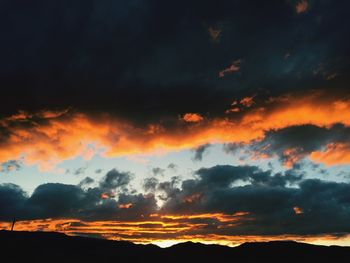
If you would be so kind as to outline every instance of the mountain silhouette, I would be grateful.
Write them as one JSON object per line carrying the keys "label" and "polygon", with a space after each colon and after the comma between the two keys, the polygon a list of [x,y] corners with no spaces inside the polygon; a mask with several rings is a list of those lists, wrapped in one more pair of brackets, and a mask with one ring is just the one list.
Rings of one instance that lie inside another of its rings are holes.
{"label": "mountain silhouette", "polygon": [[246,243],[234,248],[218,245],[206,245],[199,243],[188,242],[182,243],[166,248],[161,248],[155,245],[140,245],[125,241],[113,241],[101,239],[76,236],[68,236],[62,233],[50,232],[40,232],[0,231],[0,244],[1,262],[91,262],[164,262],[164,263],[175,262],[253,262],[348,262],[350,255],[350,247],[330,246],[321,246],[313,245],[291,241],[278,241],[251,243]]}

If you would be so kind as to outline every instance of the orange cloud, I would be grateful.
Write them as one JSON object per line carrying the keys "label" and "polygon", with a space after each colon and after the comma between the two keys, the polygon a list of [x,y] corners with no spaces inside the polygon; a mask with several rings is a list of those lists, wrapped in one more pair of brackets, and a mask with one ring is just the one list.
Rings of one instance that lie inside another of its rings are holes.
{"label": "orange cloud", "polygon": [[118,207],[122,209],[128,209],[132,207],[132,203],[128,203],[126,204],[120,204]]}
{"label": "orange cloud", "polygon": [[308,0],[300,0],[295,7],[296,13],[299,14],[305,12],[306,12],[307,8],[308,10],[309,5],[307,1]]}
{"label": "orange cloud", "polygon": [[200,219],[215,219],[220,222],[230,222],[232,223],[240,220],[240,218],[249,215],[249,213],[247,212],[237,212],[237,213],[230,215],[228,215],[220,213],[211,213],[203,214],[183,215],[162,215],[154,214],[150,216],[154,217],[158,217],[161,219],[181,220]]}
{"label": "orange cloud", "polygon": [[246,107],[251,107],[254,103],[253,97],[246,97],[240,100],[240,104],[241,104]]}
{"label": "orange cloud", "polygon": [[[330,235],[317,235],[313,236],[291,235],[260,236],[246,235],[234,235],[224,234],[218,227],[217,233],[203,233],[203,229],[208,229],[207,224],[193,222],[184,224],[175,220],[169,222],[160,220],[159,219],[135,222],[103,221],[83,221],[75,219],[46,219],[44,220],[39,220],[17,221],[15,227],[15,231],[50,231],[61,232],[70,235],[99,235],[107,239],[114,240],[124,240],[144,244],[152,243],[161,246],[169,246],[177,243],[189,241],[196,242],[201,242],[207,244],[218,244],[232,246],[236,246],[245,242],[262,242],[276,240],[293,240],[315,244],[339,244],[345,245],[349,243],[349,237],[347,236],[341,238]],[[12,223],[4,222],[0,222],[0,225],[5,229],[10,229]],[[213,231],[215,232],[215,228],[210,227]],[[227,227],[233,227],[228,224]]]}
{"label": "orange cloud", "polygon": [[219,77],[221,78],[225,76],[225,74],[230,73],[236,72],[240,70],[241,59],[239,59],[235,61],[234,60],[233,64],[232,64],[227,68],[226,68],[223,70],[219,72]]}
{"label": "orange cloud", "polygon": [[187,122],[199,122],[203,120],[203,118],[200,114],[194,113],[188,113],[184,114],[184,115],[182,119]]}
{"label": "orange cloud", "polygon": [[109,194],[105,193],[102,193],[100,197],[102,199],[109,199],[110,198]]}
{"label": "orange cloud", "polygon": [[[152,242],[152,240],[161,238],[165,240],[170,237],[174,238],[178,238],[184,235],[188,235],[207,226],[209,222],[201,222],[200,219],[213,219],[220,223],[227,224],[227,227],[231,227],[232,223],[236,223],[243,219],[248,213],[238,213],[231,215],[226,215],[218,213],[218,214],[181,215],[161,215],[155,214],[151,216],[151,220],[135,221],[83,221],[76,219],[44,219],[20,221],[16,222],[15,230],[20,231],[55,231],[73,235],[77,233],[84,234],[97,234],[109,239],[120,239],[137,242],[143,242],[146,237],[150,238],[146,243]],[[1,221],[1,226],[5,226],[10,224]]]}
{"label": "orange cloud", "polygon": [[290,149],[286,149],[283,153],[284,160],[283,164],[288,168],[292,168],[294,163],[295,163],[301,160],[304,156],[304,155],[300,153],[300,151],[296,148],[288,148]]}
{"label": "orange cloud", "polygon": [[43,123],[39,123],[27,116],[26,122],[23,126],[16,124],[14,127],[12,119],[3,121],[4,126],[10,133],[9,137],[2,143],[0,153],[0,161],[4,160],[17,159],[23,157],[26,164],[38,164],[41,170],[51,170],[62,160],[69,159],[82,154],[86,157],[90,157],[93,155],[88,153],[91,148],[91,144],[95,142],[100,144],[102,136],[103,138],[109,130],[108,124],[95,125],[95,121],[89,120],[86,115],[80,114],[74,114],[62,117],[58,115],[55,117],[44,115],[43,119]]}
{"label": "orange cloud", "polygon": [[343,165],[350,164],[350,144],[338,143],[332,143],[327,145],[325,149],[323,151],[319,151],[313,152],[310,155],[310,159],[315,162],[322,163],[323,163],[328,166],[337,165]]}
{"label": "orange cloud", "polygon": [[239,111],[241,110],[237,107],[233,107],[225,111],[226,114],[231,113],[241,112]]}
{"label": "orange cloud", "polygon": [[227,114],[230,113],[240,112],[242,108],[249,108],[255,103],[254,101],[254,97],[243,97],[239,102],[239,103],[241,106],[242,107],[238,107],[238,103],[237,101],[233,101],[233,103],[231,105],[232,107],[224,112]]}
{"label": "orange cloud", "polygon": [[[0,120],[0,126],[7,131],[8,136],[4,136],[0,142],[0,162],[22,158],[25,165],[37,165],[42,170],[52,170],[62,161],[82,156],[88,159],[97,154],[107,157],[130,156],[140,154],[148,154],[193,148],[208,143],[249,143],[254,140],[259,140],[263,139],[267,131],[277,130],[292,126],[310,124],[322,127],[328,128],[337,123],[341,123],[346,126],[350,126],[350,100],[334,98],[318,92],[302,96],[290,95],[270,99],[262,104],[238,113],[233,118],[221,117],[206,119],[195,113],[186,113],[181,121],[174,119],[174,124],[170,128],[157,123],[151,124],[143,128],[137,127],[128,122],[106,114],[91,116],[83,113],[67,112],[60,114],[41,114],[41,118],[22,112],[17,115]],[[335,156],[331,162],[331,153],[339,152],[338,163],[349,163],[349,155],[346,155],[346,146],[338,146],[319,153],[314,153],[311,158],[329,164],[337,163]],[[293,162],[293,150],[287,153]]]}
{"label": "orange cloud", "polygon": [[240,112],[240,108],[238,107],[237,106],[238,103],[235,99],[231,104],[232,107],[224,112],[227,114],[229,113]]}
{"label": "orange cloud", "polygon": [[297,207],[293,207],[293,211],[294,211],[296,215],[303,214],[303,212],[301,208],[296,206]]}

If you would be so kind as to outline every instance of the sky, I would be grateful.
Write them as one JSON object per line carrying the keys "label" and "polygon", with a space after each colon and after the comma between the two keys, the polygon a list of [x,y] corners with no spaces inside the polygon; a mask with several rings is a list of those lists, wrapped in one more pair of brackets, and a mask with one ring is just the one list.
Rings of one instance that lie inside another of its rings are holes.
{"label": "sky", "polygon": [[350,35],[349,2],[344,0],[274,0],[173,1],[137,0],[122,1],[108,0],[48,1],[0,0],[0,58],[1,101],[0,106],[0,229],[9,229],[12,221],[16,218],[15,230],[44,231],[59,231],[71,235],[79,235],[168,246],[179,242],[190,241],[234,246],[249,241],[294,240],[318,244],[350,245]]}

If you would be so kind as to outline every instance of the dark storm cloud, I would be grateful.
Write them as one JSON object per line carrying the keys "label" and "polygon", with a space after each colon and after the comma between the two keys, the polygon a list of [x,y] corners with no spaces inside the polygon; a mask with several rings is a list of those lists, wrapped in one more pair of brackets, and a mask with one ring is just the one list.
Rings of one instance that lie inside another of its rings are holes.
{"label": "dark storm cloud", "polygon": [[[160,220],[186,226],[199,226],[184,230],[183,235],[217,234],[222,235],[318,235],[328,234],[338,236],[350,233],[350,183],[331,182],[314,179],[303,179],[303,175],[294,170],[290,170],[282,174],[274,174],[270,171],[264,171],[254,166],[239,166],[219,165],[209,168],[204,168],[197,170],[195,179],[190,179],[180,182],[178,178],[173,178],[168,182],[155,183],[152,187],[162,194],[160,198],[165,202],[163,207],[158,209],[154,193],[147,194],[122,192],[117,194],[115,198],[103,197],[104,190],[99,187],[81,189],[80,186],[50,183],[41,185],[36,188],[32,195],[28,197],[20,187],[12,184],[6,184],[0,185],[0,220],[11,221],[15,216],[18,220],[33,219],[58,218],[73,218],[87,221],[102,220],[134,221],[151,220]],[[164,237],[176,236],[165,232]],[[221,219],[217,215],[222,215],[225,219]],[[188,215],[199,215],[194,217]]]}
{"label": "dark storm cloud", "polygon": [[101,189],[108,192],[108,191],[119,188],[125,188],[130,182],[132,178],[132,175],[128,172],[120,172],[115,169],[112,169],[106,174],[104,178],[100,181],[99,186]]}
{"label": "dark storm cloud", "polygon": [[87,205],[85,202],[85,194],[83,190],[78,186],[62,184],[54,183],[47,183],[37,187],[29,199],[28,198],[27,207],[33,209],[33,213],[39,218],[50,218],[65,217],[70,215],[71,211],[76,211],[83,208]]}
{"label": "dark storm cloud", "polygon": [[[291,1],[233,1],[229,0],[218,3],[211,1],[192,2],[186,1],[99,1],[95,0],[65,1],[51,1],[37,0],[26,3],[16,0],[3,0],[1,4],[0,25],[3,40],[0,45],[0,81],[3,88],[1,96],[0,113],[4,115],[15,112],[19,109],[36,111],[43,109],[72,107],[85,112],[108,111],[140,123],[189,112],[207,113],[209,108],[213,117],[224,112],[233,99],[257,93],[268,96],[297,89],[304,90],[316,87],[326,89],[331,86],[333,92],[346,87],[349,80],[349,22],[347,10],[350,4],[346,1],[335,2],[330,0],[314,1],[308,10],[298,15],[295,11],[295,3]],[[217,77],[220,71],[239,58],[245,60],[240,69],[240,74],[229,74],[222,78]],[[220,30],[219,41],[213,41],[210,29]]]}
{"label": "dark storm cloud", "polygon": [[[270,171],[263,171],[259,168],[255,166],[240,166],[218,165],[210,168],[202,168],[196,171],[197,178],[183,181],[181,187],[177,187],[173,181],[167,182],[163,182],[163,187],[168,194],[167,202],[163,209],[176,213],[191,213],[195,211],[201,213],[214,212],[216,208],[212,207],[213,211],[207,210],[209,208],[202,205],[204,200],[208,198],[215,198],[215,195],[230,189],[234,189],[233,185],[236,183],[246,183],[250,185],[254,188],[265,187],[284,187],[289,183],[294,183],[303,178],[299,175],[290,173],[287,175],[278,174],[272,175]],[[215,212],[233,213],[238,212],[243,210],[236,210],[236,206],[230,206],[229,202],[222,200],[224,202],[219,206],[217,208],[223,205],[227,206],[228,210],[218,210]],[[194,195],[200,196],[196,202],[184,202],[187,198]]]}
{"label": "dark storm cloud", "polygon": [[306,157],[312,152],[321,150],[331,143],[341,143],[345,144],[349,142],[350,138],[350,129],[342,125],[338,124],[328,128],[324,128],[312,125],[291,126],[280,130],[267,132],[263,140],[252,143],[248,145],[240,144],[228,144],[224,146],[224,150],[234,154],[243,149],[244,152],[252,154],[261,154],[269,156],[278,156],[278,157],[282,163],[289,163],[293,164]]}
{"label": "dark storm cloud", "polygon": [[13,217],[20,213],[25,209],[25,205],[24,205],[28,197],[27,197],[25,192],[18,186],[13,184],[1,184],[0,187],[0,216],[1,220],[10,220],[14,218]]}
{"label": "dark storm cloud", "polygon": [[[256,235],[266,235],[295,234],[300,235],[332,233],[349,233],[350,229],[348,222],[350,218],[350,184],[323,181],[314,179],[302,180],[298,177],[279,174],[273,175],[269,172],[265,172],[256,167],[248,166],[244,167],[224,166],[214,166],[216,167],[202,169],[197,171],[198,179],[182,181],[182,187],[177,189],[176,194],[168,200],[162,209],[165,213],[188,214],[218,213],[231,214],[239,212],[249,212],[248,217],[233,228],[221,226],[219,232],[231,235],[249,234]],[[250,183],[242,186],[232,184],[240,180]],[[286,186],[291,183],[295,185]],[[190,198],[194,196],[198,198]]]}
{"label": "dark storm cloud", "polygon": [[205,144],[203,145],[202,145],[195,149],[194,150],[195,156],[194,154],[193,160],[196,161],[202,161],[204,153],[206,152],[211,145],[212,144]]}
{"label": "dark storm cloud", "polygon": [[167,181],[159,183],[156,189],[162,193],[159,195],[158,196],[160,199],[164,201],[170,199],[174,197],[179,193],[179,189],[177,187],[178,184],[180,180],[181,179],[177,176],[173,176],[170,181]]}
{"label": "dark storm cloud", "polygon": [[116,199],[110,196],[102,197],[106,190],[110,191],[117,190],[121,187],[126,188],[130,181],[130,176],[126,173],[121,173],[114,169],[107,173],[105,177],[100,182],[98,187],[86,187],[94,181],[87,176],[79,185],[71,185],[56,183],[50,183],[39,185],[29,197],[26,194],[19,186],[12,184],[4,184],[0,185],[0,220],[11,220],[14,216],[19,220],[34,219],[57,218],[74,218],[90,220],[108,220],[118,218],[121,220],[133,220],[140,219],[143,214],[147,215],[156,211],[157,206],[154,196],[151,194],[146,195],[138,194],[130,194],[125,191],[118,194]]}

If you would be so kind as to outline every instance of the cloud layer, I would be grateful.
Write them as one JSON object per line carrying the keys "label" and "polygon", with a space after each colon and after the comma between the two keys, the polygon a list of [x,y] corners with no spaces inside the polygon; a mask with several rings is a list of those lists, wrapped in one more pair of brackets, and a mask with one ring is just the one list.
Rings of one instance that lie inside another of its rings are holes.
{"label": "cloud layer", "polygon": [[[14,115],[19,109],[35,112],[45,109],[63,109],[71,107],[85,113],[102,112],[116,113],[121,117],[132,121],[136,126],[164,118],[193,112],[203,115],[209,111],[214,116],[219,115],[230,101],[258,93],[263,96],[275,96],[297,90],[302,91],[316,88],[330,90],[334,93],[348,89],[349,77],[349,36],[348,1],[337,4],[330,0],[311,1],[258,1],[225,0],[218,4],[206,0],[198,3],[181,0],[168,3],[133,0],[126,2],[114,1],[80,0],[73,3],[66,1],[58,3],[36,0],[34,5],[24,4],[19,5],[16,1],[4,0],[2,6],[3,14],[0,18],[4,40],[0,45],[0,80],[3,88],[1,93],[0,116]],[[220,70],[225,77],[219,77]]]}
{"label": "cloud layer", "polygon": [[350,115],[350,102],[348,98],[341,98],[331,97],[325,92],[315,91],[308,94],[293,94],[268,99],[238,112],[226,114],[216,118],[207,117],[198,122],[189,122],[175,117],[165,122],[150,123],[144,127],[136,127],[129,122],[108,114],[92,115],[70,111],[55,112],[43,111],[33,114],[24,112],[2,119],[0,123],[1,138],[0,162],[5,163],[12,160],[22,160],[26,165],[37,164],[41,170],[53,169],[58,162],[80,156],[89,159],[95,154],[100,154],[105,157],[114,157],[142,153],[152,153],[156,151],[169,151],[194,148],[211,143],[252,144],[262,153],[269,155],[269,151],[278,155],[287,163],[304,156],[309,155],[316,161],[332,164],[338,164],[335,156],[339,156],[339,151],[343,152],[338,162],[342,164],[349,162],[347,151],[349,147],[347,138]]}
{"label": "cloud layer", "polygon": [[[0,185],[0,221],[11,221],[15,216],[20,222],[20,228],[25,228],[25,222],[34,222],[30,230],[34,227],[40,229],[39,221],[44,228],[65,225],[64,230],[70,233],[98,234],[110,238],[126,237],[131,240],[179,239],[200,236],[216,236],[224,240],[241,236],[269,237],[276,236],[316,237],[321,236],[346,237],[350,232],[349,223],[350,217],[350,184],[325,181],[317,179],[304,179],[303,175],[294,170],[290,170],[282,174],[274,174],[270,171],[263,171],[255,166],[241,166],[219,165],[209,168],[202,168],[196,171],[196,178],[180,181],[152,182],[152,186],[146,189],[148,193],[132,193],[128,192],[130,175],[116,170],[109,171],[96,187],[86,187],[51,183],[38,186],[30,197],[19,187],[12,184]],[[163,205],[158,207],[156,194],[162,194]],[[104,196],[107,190],[109,194]]]}
{"label": "cloud layer", "polygon": [[[223,1],[218,5],[202,0],[200,4],[181,0],[160,4],[153,1],[101,2],[94,0],[54,3],[41,0],[35,1],[35,7],[6,0],[1,7],[7,15],[0,16],[4,41],[0,43],[0,80],[2,87],[0,110],[0,163],[7,169],[5,163],[23,160],[24,164],[38,164],[41,170],[53,170],[58,162],[82,155],[87,159],[97,152],[111,157],[129,154],[194,148],[210,143],[245,143],[264,139],[266,134],[293,126],[312,125],[327,129],[338,123],[347,126],[349,122],[349,54],[350,38],[346,29],[350,27],[347,11],[349,3],[334,4],[332,0],[311,1]],[[303,151],[302,155],[309,154],[313,160],[331,165],[349,163],[348,143],[331,143],[315,152]],[[321,94],[313,94],[316,87]]]}

